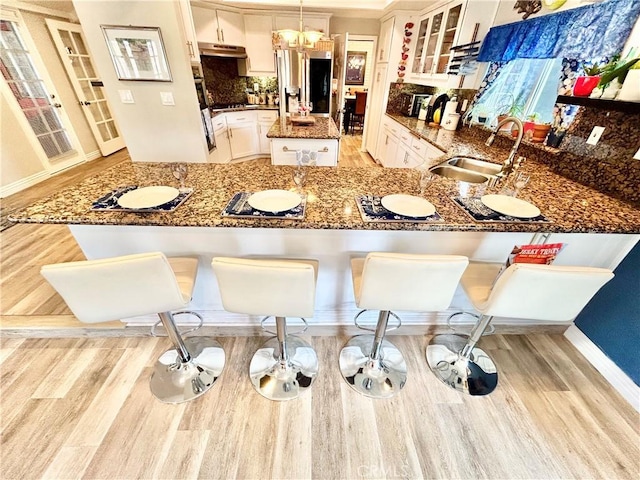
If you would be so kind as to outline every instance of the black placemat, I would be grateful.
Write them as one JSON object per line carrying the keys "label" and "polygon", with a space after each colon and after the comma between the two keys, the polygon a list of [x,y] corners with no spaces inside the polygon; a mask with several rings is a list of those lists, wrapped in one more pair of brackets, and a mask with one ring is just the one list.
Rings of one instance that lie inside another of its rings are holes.
{"label": "black placemat", "polygon": [[382,196],[364,195],[356,195],[355,199],[363,221],[368,222],[431,222],[444,221],[437,211],[433,215],[422,217],[414,217],[401,215],[391,212],[382,206],[381,202]]}
{"label": "black placemat", "polygon": [[238,192],[231,199],[221,213],[221,217],[240,218],[263,218],[290,219],[299,220],[304,218],[307,198],[306,195],[301,195],[301,203],[292,209],[281,212],[266,212],[255,209],[247,202],[248,198],[255,192]]}
{"label": "black placemat", "polygon": [[491,209],[483,204],[480,197],[451,197],[451,200],[457,205],[469,216],[476,222],[514,223],[550,223],[551,221],[542,214],[536,217],[530,218],[520,218],[502,214]]}
{"label": "black placemat", "polygon": [[193,192],[192,188],[181,189],[179,195],[173,200],[164,204],[154,207],[139,209],[122,208],[118,203],[119,198],[126,193],[139,188],[136,184],[119,188],[101,197],[92,203],[91,211],[116,211],[139,212],[169,212],[174,210],[184,203],[189,198]]}

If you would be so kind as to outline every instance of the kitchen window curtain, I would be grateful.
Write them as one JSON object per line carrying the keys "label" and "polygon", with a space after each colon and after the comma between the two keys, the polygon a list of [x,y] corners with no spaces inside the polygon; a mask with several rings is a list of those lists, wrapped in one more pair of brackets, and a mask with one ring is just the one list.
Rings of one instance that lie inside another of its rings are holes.
{"label": "kitchen window curtain", "polygon": [[506,62],[519,58],[539,59],[552,58],[589,59],[615,55],[620,52],[640,14],[640,0],[610,0],[598,3],[491,28],[483,42],[478,58],[479,62]]}

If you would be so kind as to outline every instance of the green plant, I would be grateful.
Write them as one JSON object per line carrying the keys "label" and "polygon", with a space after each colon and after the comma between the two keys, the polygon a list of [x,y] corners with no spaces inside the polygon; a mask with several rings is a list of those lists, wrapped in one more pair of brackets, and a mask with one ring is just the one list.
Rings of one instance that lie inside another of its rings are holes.
{"label": "green plant", "polygon": [[633,67],[640,61],[640,57],[628,61],[624,61],[624,63],[616,65],[601,76],[600,80],[598,83],[598,87],[605,87],[614,80],[617,79],[620,84],[622,84],[626,77],[629,70]]}
{"label": "green plant", "polygon": [[597,63],[592,64],[588,66],[586,63],[582,65],[583,70],[586,76],[596,76],[600,75],[603,71],[605,67],[606,66],[601,66]]}
{"label": "green plant", "polygon": [[538,112],[534,112],[528,115],[527,114],[526,120],[529,121],[536,123],[538,123],[541,118],[541,116]]}

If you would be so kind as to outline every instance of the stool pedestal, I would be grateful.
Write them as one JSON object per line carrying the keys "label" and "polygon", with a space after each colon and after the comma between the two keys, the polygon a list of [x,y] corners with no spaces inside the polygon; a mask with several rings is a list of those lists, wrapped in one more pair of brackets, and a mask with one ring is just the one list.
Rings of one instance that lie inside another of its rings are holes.
{"label": "stool pedestal", "polygon": [[450,387],[470,395],[485,395],[490,393],[496,388],[498,381],[497,369],[493,361],[486,352],[476,346],[477,343],[489,324],[492,317],[483,315],[475,325],[469,337],[451,334],[437,335],[432,338],[426,350],[426,357],[430,368],[437,378]]}
{"label": "stool pedestal", "polygon": [[225,354],[220,343],[214,339],[206,337],[191,337],[183,340],[178,331],[170,311],[158,314],[174,347],[160,356],[155,365],[150,382],[151,391],[161,401],[167,403],[182,403],[200,396],[212,387],[224,368],[225,360]]}
{"label": "stool pedestal", "polygon": [[276,330],[277,336],[268,340],[256,352],[252,358],[249,370],[251,381],[258,393],[271,400],[277,401],[288,400],[296,398],[310,388],[318,373],[318,360],[316,352],[310,344],[300,338],[286,334],[286,319],[282,317],[276,317]]}
{"label": "stool pedestal", "polygon": [[392,343],[383,338],[387,327],[389,311],[381,311],[377,325],[375,335],[361,335],[351,338],[341,350],[339,360],[341,374],[347,383],[356,391],[366,396],[376,398],[388,398],[398,393],[406,383],[407,373],[406,363],[402,354]]}

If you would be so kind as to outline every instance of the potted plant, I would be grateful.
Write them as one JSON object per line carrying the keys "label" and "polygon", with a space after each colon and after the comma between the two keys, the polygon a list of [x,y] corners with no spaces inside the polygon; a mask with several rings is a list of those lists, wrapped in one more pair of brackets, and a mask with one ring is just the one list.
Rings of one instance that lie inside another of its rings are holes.
{"label": "potted plant", "polygon": [[536,112],[534,112],[526,117],[526,119],[523,123],[523,136],[526,140],[530,140],[533,136],[533,132],[535,127],[536,122],[540,119],[540,115]]}
{"label": "potted plant", "polygon": [[573,96],[587,97],[590,96],[592,92],[598,84],[600,80],[600,76],[605,67],[603,67],[596,63],[591,65],[583,64],[583,70],[585,75],[577,77],[573,89]]}
{"label": "potted plant", "polygon": [[628,74],[630,69],[634,67],[640,59],[640,57],[629,60],[626,59],[622,61],[611,62],[609,67],[605,73],[601,76],[597,86],[601,93],[599,98],[610,99],[615,99]]}
{"label": "potted plant", "polygon": [[[501,105],[497,110],[500,113],[497,118],[499,123],[507,117],[515,117],[520,118],[523,112],[524,108],[524,103],[519,101],[518,99],[513,98],[513,96],[509,95],[510,101],[507,102]],[[513,127],[513,122],[508,122],[501,127],[501,130],[511,131]]]}

